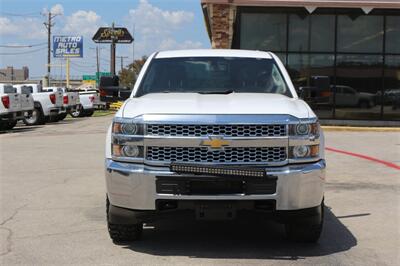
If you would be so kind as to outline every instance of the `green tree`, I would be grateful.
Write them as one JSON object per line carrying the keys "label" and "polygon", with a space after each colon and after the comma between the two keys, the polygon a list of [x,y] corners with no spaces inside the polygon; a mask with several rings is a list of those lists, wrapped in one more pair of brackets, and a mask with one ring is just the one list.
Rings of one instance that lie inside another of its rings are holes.
{"label": "green tree", "polygon": [[120,82],[120,86],[125,87],[133,88],[140,71],[142,68],[148,57],[144,56],[140,59],[134,60],[134,62],[130,64],[127,68],[123,68],[123,69],[119,71],[118,75],[119,75]]}

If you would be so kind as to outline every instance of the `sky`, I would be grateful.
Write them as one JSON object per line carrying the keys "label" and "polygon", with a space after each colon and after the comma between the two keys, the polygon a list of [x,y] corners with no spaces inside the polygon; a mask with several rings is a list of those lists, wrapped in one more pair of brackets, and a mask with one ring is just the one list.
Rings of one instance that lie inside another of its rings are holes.
{"label": "sky", "polygon": [[[125,66],[134,58],[136,59],[156,51],[176,49],[185,49],[210,48],[210,42],[206,30],[199,0],[60,0],[56,1],[48,0],[0,0],[0,68],[11,66],[18,68],[29,66],[30,78],[41,78],[47,72],[47,31],[43,24],[47,18],[43,14],[50,11],[54,14],[58,14],[54,19],[53,35],[64,35],[83,36],[84,42],[83,58],[71,58],[71,76],[80,76],[87,74],[94,74],[96,70],[95,44],[91,39],[100,26],[110,26],[113,21],[116,26],[126,27],[134,37],[134,44],[117,44],[116,56],[126,56],[123,62]],[[109,71],[110,51],[110,44],[99,44],[100,54],[100,71]],[[65,75],[65,60],[52,57],[52,76]],[[117,59],[117,72],[120,68],[121,61]],[[32,47],[14,47],[32,45]]]}

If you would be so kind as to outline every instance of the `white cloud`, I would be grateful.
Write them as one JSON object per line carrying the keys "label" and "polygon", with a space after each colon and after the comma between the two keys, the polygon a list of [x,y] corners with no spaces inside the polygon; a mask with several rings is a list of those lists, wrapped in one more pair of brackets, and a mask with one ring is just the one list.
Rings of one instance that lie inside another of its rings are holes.
{"label": "white cloud", "polygon": [[26,39],[40,39],[46,37],[46,30],[44,26],[42,21],[38,18],[23,18],[11,19],[4,17],[0,17],[0,34],[4,36],[14,37]]}
{"label": "white cloud", "polygon": [[169,38],[162,40],[162,41],[159,45],[159,49],[162,50],[167,50],[186,49],[197,49],[202,47],[202,44],[199,42],[195,42],[188,40],[185,41],[181,43],[176,41],[177,40],[170,38]]}
{"label": "white cloud", "polygon": [[194,14],[191,12],[180,10],[170,11],[161,9],[152,5],[146,0],[141,0],[136,8],[129,10],[128,24],[135,24],[135,48],[137,56],[148,55],[155,51],[162,50],[184,49],[195,48],[201,48],[202,44],[199,42],[195,42],[187,40],[180,42],[173,38],[173,35],[186,26],[193,22],[194,18]]}
{"label": "white cloud", "polygon": [[17,27],[13,24],[11,20],[5,17],[0,17],[0,34],[4,35],[11,34],[16,31]]}
{"label": "white cloud", "polygon": [[180,10],[176,11],[169,11],[163,10],[150,4],[147,0],[141,0],[137,8],[129,10],[129,14],[136,26],[139,31],[144,34],[164,34],[173,30],[179,29],[184,25],[193,21],[194,14],[190,12]]}
{"label": "white cloud", "polygon": [[61,4],[57,4],[53,6],[50,10],[52,14],[56,14],[63,15],[64,13],[64,9],[62,5]]}
{"label": "white cloud", "polygon": [[101,17],[93,11],[78,10],[71,15],[66,17],[66,21],[64,26],[62,30],[63,32],[73,34],[77,34],[92,37],[97,30],[101,22]]}

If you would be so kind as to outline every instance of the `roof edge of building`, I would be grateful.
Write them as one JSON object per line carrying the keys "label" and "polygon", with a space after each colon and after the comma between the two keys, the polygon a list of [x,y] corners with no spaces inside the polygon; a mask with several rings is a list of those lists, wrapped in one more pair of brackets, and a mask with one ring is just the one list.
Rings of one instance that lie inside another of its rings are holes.
{"label": "roof edge of building", "polygon": [[394,0],[386,0],[382,1],[372,0],[359,1],[343,0],[327,0],[323,1],[319,0],[307,0],[303,1],[293,0],[201,0],[201,4],[222,4],[240,6],[263,6],[267,7],[270,6],[279,7],[308,7],[308,6],[324,8],[359,8],[363,7],[367,8],[392,9],[400,9],[400,1]]}

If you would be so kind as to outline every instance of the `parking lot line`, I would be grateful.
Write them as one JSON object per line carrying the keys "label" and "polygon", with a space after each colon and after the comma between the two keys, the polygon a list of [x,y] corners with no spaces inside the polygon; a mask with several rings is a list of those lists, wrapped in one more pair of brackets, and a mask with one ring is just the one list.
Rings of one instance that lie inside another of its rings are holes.
{"label": "parking lot line", "polygon": [[343,154],[364,159],[378,163],[385,165],[385,166],[399,170],[400,170],[400,165],[395,164],[390,162],[379,159],[365,155],[351,152],[337,149],[329,147],[326,147],[326,150]]}

